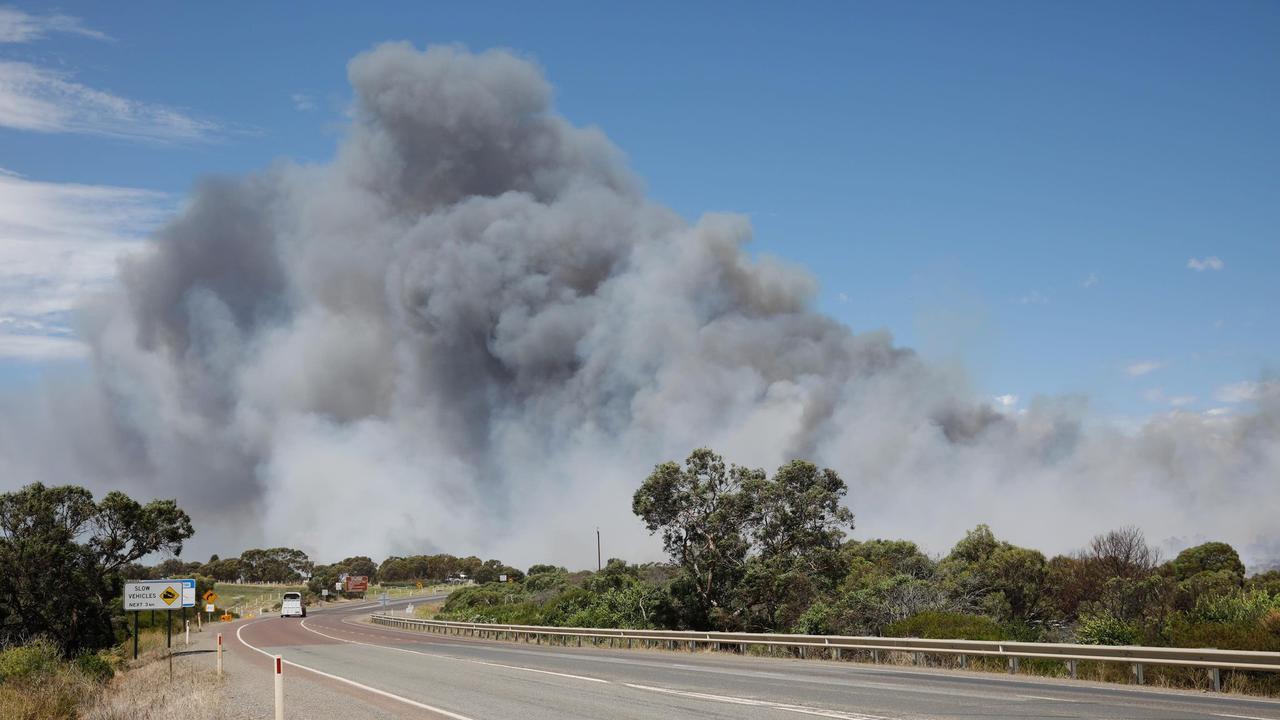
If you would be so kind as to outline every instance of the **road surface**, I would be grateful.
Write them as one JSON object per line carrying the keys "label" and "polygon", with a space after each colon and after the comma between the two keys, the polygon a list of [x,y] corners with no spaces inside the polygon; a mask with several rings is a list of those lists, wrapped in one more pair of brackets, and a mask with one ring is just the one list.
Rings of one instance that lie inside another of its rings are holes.
{"label": "road surface", "polygon": [[257,657],[263,673],[269,672],[271,655],[279,654],[286,660],[286,681],[320,682],[344,690],[355,704],[368,704],[407,718],[452,718],[456,720],[547,720],[565,718],[673,718],[780,720],[814,717],[871,720],[1006,718],[1200,720],[1280,720],[1280,701],[1011,676],[831,662],[742,657],[724,654],[552,647],[442,636],[375,626],[365,620],[376,604],[366,603],[311,612],[306,619],[261,618],[238,625],[231,651]]}

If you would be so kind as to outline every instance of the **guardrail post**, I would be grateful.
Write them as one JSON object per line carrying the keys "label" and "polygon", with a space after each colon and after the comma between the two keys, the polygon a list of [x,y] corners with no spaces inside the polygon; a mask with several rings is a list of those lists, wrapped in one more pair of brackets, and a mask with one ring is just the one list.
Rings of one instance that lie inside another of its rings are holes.
{"label": "guardrail post", "polygon": [[1136,679],[1136,683],[1139,685],[1144,685],[1144,667],[1142,663],[1135,663],[1133,668]]}
{"label": "guardrail post", "polygon": [[1019,658],[1015,657],[1011,657],[1009,660],[1009,674],[1017,674],[1019,667]]}
{"label": "guardrail post", "polygon": [[744,656],[748,655],[747,654],[747,644],[745,643],[740,643],[740,653]]}
{"label": "guardrail post", "polygon": [[801,659],[807,659],[807,648],[804,646],[799,646],[799,654]]}
{"label": "guardrail post", "polygon": [[958,666],[962,669],[967,668],[967,655],[961,654],[958,659]]}
{"label": "guardrail post", "polygon": [[1077,679],[1078,663],[1076,660],[1068,660],[1067,664],[1071,679]]}
{"label": "guardrail post", "polygon": [[1215,693],[1216,692],[1222,692],[1221,673],[1221,669],[1216,667],[1210,669],[1211,676]]}
{"label": "guardrail post", "polygon": [[920,665],[921,661],[921,653],[917,652],[914,652],[912,658],[912,665]]}
{"label": "guardrail post", "polygon": [[880,663],[880,655],[878,650],[872,650],[872,655],[873,663]]}
{"label": "guardrail post", "polygon": [[833,648],[833,659],[837,661],[842,660],[842,653],[841,648]]}

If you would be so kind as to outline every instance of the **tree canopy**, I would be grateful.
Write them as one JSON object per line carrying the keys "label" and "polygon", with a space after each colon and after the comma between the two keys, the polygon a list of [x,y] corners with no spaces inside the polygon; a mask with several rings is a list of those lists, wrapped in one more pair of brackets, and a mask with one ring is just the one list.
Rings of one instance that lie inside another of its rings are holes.
{"label": "tree canopy", "polygon": [[120,595],[122,584],[121,569],[154,552],[181,553],[183,541],[193,534],[191,520],[172,500],[155,500],[143,505],[120,492],[110,492],[98,503],[87,489],[74,486],[50,487],[37,483],[0,496],[0,644],[16,642],[41,634],[50,638],[68,655],[85,648],[100,648],[114,643],[114,600]]}

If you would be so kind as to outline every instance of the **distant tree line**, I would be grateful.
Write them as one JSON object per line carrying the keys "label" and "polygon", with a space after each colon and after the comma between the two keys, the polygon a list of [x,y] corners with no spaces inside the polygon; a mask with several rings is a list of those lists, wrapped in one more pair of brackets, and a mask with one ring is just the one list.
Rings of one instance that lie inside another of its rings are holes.
{"label": "distant tree line", "polygon": [[1210,647],[1280,651],[1280,570],[1248,576],[1237,552],[1226,543],[1210,542],[1187,549],[1165,562],[1137,528],[1127,527],[1097,536],[1078,552],[1046,558],[1041,552],[1002,541],[985,525],[978,525],[942,557],[930,557],[909,540],[846,540],[854,518],[842,503],[847,487],[835,472],[798,460],[772,473],[731,465],[710,450],[700,448],[682,463],[662,463],[642,482],[633,499],[633,510],[662,541],[670,560],[667,564],[632,565],[616,558],[600,573],[571,573],[551,565],[534,565],[520,584],[466,588],[452,594],[441,615],[452,619],[550,625],[900,636]]}
{"label": "distant tree line", "polygon": [[[834,471],[794,460],[772,472],[732,465],[709,449],[697,449],[684,461],[658,464],[633,495],[633,511],[662,542],[669,561],[636,565],[614,557],[600,572],[575,572],[550,564],[535,564],[525,573],[498,560],[440,553],[389,557],[379,563],[363,555],[317,565],[301,550],[283,547],[245,550],[238,556],[191,563],[177,557],[193,531],[189,518],[171,499],[141,504],[116,491],[97,502],[84,488],[34,485],[0,496],[0,645],[46,635],[69,654],[114,643],[126,632],[120,597],[123,580],[194,576],[199,593],[216,582],[305,584],[317,595],[344,574],[369,576],[371,583],[436,583],[464,577],[476,584],[453,593],[441,613],[446,618],[547,625],[903,636],[1210,647],[1280,651],[1280,570],[1248,576],[1236,551],[1226,543],[1208,541],[1165,561],[1132,526],[1097,536],[1078,552],[1053,557],[1001,540],[984,524],[972,529],[944,556],[930,557],[909,540],[848,540],[854,517],[845,505],[846,483]],[[138,563],[156,552],[172,556],[150,567]]]}

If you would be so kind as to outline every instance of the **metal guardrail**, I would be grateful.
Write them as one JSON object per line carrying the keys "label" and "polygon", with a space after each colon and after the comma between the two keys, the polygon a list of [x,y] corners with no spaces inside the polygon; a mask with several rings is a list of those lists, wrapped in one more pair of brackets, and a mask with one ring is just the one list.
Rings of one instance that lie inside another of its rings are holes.
{"label": "metal guardrail", "polygon": [[1112,646],[1044,643],[785,634],[781,633],[739,633],[534,626],[472,623],[417,619],[385,614],[374,614],[371,619],[378,624],[410,630],[538,643],[555,638],[599,641],[607,638],[612,645],[631,647],[637,642],[648,648],[663,642],[670,650],[686,645],[691,651],[705,645],[718,649],[734,649],[745,654],[749,646],[796,648],[801,657],[807,657],[807,650],[815,648],[829,651],[834,659],[841,659],[843,651],[869,651],[874,662],[880,662],[880,652],[914,653],[917,659],[923,654],[958,656],[960,667],[965,667],[969,656],[1006,658],[1010,673],[1017,673],[1019,659],[1053,659],[1065,662],[1072,678],[1077,676],[1077,662],[1087,661],[1131,664],[1137,682],[1142,685],[1144,665],[1199,667],[1209,670],[1215,690],[1221,691],[1221,669],[1280,672],[1280,653],[1268,652],[1135,646]]}

